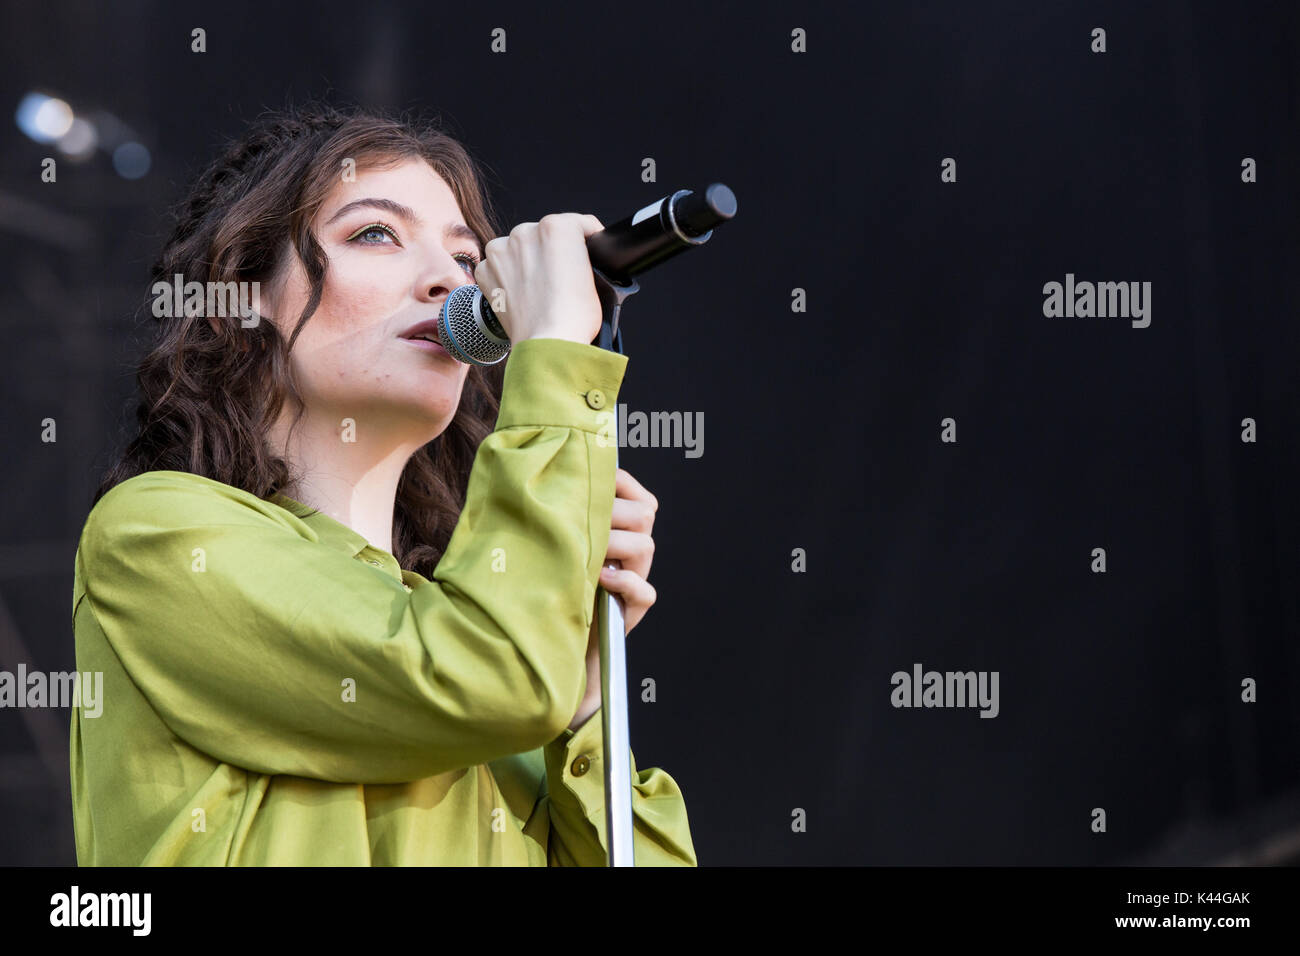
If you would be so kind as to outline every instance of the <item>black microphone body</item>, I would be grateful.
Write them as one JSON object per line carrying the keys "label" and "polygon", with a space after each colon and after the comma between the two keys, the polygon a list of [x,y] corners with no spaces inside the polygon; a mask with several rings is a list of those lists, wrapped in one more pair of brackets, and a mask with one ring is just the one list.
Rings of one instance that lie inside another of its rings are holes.
{"label": "black microphone body", "polygon": [[586,243],[592,265],[613,281],[622,283],[658,264],[708,240],[714,226],[733,218],[737,202],[731,190],[721,183],[714,183],[699,193],[684,189],[647,206],[630,216],[587,237]]}
{"label": "black microphone body", "polygon": [[[636,275],[709,240],[714,227],[734,217],[737,202],[730,188],[716,182],[700,192],[681,189],[588,236],[585,240],[592,266],[613,283],[626,284]],[[510,348],[508,337],[481,290],[473,284],[456,288],[444,303],[438,326],[439,340],[452,356],[467,364],[492,365],[504,359]]]}

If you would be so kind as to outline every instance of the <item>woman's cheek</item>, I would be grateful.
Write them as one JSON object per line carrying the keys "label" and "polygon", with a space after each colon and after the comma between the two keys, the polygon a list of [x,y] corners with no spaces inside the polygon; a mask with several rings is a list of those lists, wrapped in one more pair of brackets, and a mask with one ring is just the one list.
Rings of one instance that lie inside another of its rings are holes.
{"label": "woman's cheek", "polygon": [[336,338],[354,338],[371,330],[377,330],[385,326],[387,318],[396,312],[400,295],[395,295],[392,287],[381,283],[354,284],[337,290],[327,296],[323,296],[321,305],[331,318],[329,325]]}

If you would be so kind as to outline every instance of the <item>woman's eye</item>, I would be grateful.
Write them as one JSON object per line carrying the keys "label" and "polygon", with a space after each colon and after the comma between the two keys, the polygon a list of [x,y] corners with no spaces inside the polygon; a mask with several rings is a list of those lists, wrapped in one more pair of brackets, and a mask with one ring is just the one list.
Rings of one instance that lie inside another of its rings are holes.
{"label": "woman's eye", "polygon": [[479,262],[479,258],[471,254],[463,254],[453,257],[458,261],[468,266],[467,270],[471,277],[474,275],[474,271]]}
{"label": "woman's eye", "polygon": [[389,238],[396,244],[396,234],[390,227],[382,223],[373,223],[365,226],[353,233],[346,241],[352,242],[359,240],[361,244],[369,244],[373,245],[386,244],[385,237]]}

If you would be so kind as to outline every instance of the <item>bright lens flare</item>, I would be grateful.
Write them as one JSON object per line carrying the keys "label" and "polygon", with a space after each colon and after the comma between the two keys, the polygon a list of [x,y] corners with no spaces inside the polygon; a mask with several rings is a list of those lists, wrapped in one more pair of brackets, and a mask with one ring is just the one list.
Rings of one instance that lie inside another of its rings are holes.
{"label": "bright lens flare", "polygon": [[28,137],[38,142],[45,143],[55,142],[69,132],[72,128],[75,117],[72,108],[64,100],[38,93],[29,93],[21,100],[15,115],[16,124]]}

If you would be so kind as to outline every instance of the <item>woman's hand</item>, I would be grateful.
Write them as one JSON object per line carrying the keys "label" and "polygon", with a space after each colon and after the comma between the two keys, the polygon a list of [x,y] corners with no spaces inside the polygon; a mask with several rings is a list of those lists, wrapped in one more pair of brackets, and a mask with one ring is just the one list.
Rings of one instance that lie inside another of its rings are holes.
{"label": "woman's hand", "polygon": [[[654,554],[654,542],[651,534],[658,506],[657,499],[624,469],[617,468],[609,545],[599,583],[607,591],[622,598],[625,635],[644,617],[657,598],[656,591],[647,579]],[[575,730],[601,706],[601,686],[598,607],[592,621],[587,652],[587,686],[583,702],[569,727]],[[598,592],[596,602],[605,598]]]}
{"label": "woman's hand", "polygon": [[652,531],[658,504],[657,499],[623,468],[616,470],[615,500],[612,513],[610,539],[600,583],[605,590],[622,598],[624,606],[625,633],[629,633],[643,617],[656,600],[656,590],[647,580],[655,548]]}
{"label": "woman's hand", "polygon": [[589,344],[599,333],[603,314],[585,241],[588,236],[603,229],[603,224],[593,214],[555,213],[543,216],[540,221],[519,223],[507,237],[496,237],[484,245],[484,260],[475,268],[475,281],[491,303],[496,300],[497,289],[504,298],[501,308],[493,307],[512,344],[531,338],[558,338]]}

